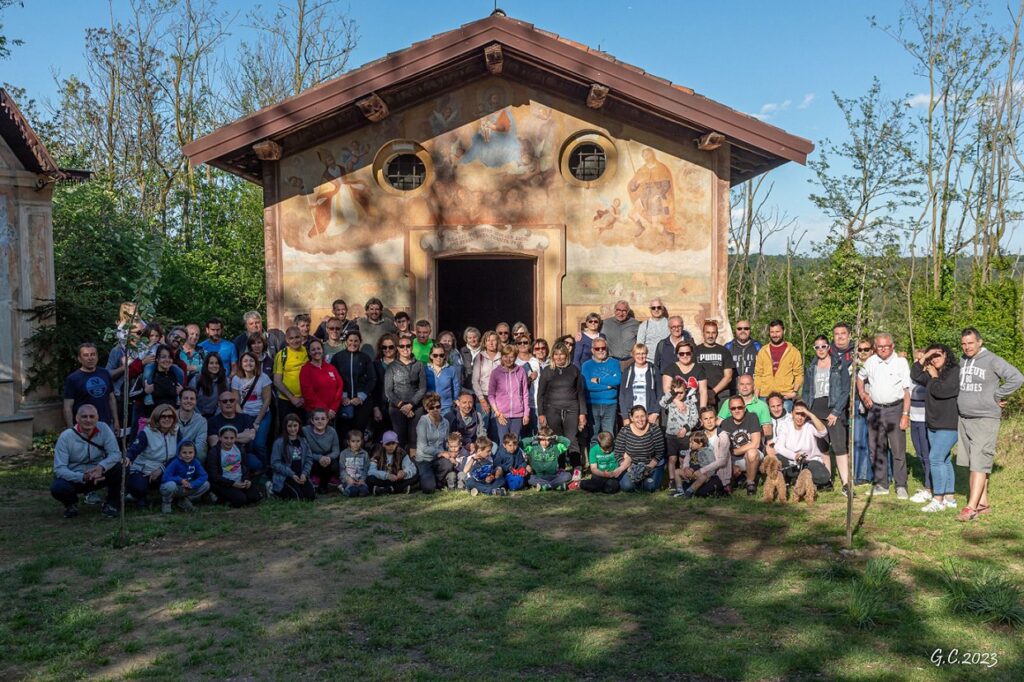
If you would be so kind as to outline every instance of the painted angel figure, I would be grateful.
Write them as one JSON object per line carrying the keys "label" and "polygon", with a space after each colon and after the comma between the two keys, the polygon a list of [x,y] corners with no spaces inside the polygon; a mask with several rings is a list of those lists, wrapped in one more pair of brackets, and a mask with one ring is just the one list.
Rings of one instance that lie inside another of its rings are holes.
{"label": "painted angel figure", "polygon": [[622,216],[621,207],[622,203],[620,198],[615,198],[610,205],[606,204],[607,208],[600,208],[596,211],[592,221],[599,234],[612,228]]}

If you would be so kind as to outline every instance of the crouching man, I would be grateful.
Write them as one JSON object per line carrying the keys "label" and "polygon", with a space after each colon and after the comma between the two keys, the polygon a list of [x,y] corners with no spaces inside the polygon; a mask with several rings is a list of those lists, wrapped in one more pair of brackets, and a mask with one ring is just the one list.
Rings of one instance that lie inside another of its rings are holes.
{"label": "crouching man", "polygon": [[115,435],[107,424],[100,422],[97,409],[92,404],[82,404],[75,415],[75,424],[60,434],[55,447],[53,468],[55,477],[51,487],[51,495],[64,505],[64,518],[70,519],[78,515],[78,495],[106,487],[107,497],[100,513],[107,518],[117,518],[121,484],[121,455]]}

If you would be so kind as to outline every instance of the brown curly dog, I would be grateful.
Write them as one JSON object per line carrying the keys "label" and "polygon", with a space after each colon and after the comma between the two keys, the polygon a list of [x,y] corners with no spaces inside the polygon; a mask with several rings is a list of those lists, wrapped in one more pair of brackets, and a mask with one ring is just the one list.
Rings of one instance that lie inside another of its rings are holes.
{"label": "brown curly dog", "polygon": [[761,473],[765,475],[765,480],[763,490],[763,501],[768,502],[777,501],[784,503],[787,501],[786,484],[781,471],[781,463],[775,455],[769,454],[762,461],[759,469]]}
{"label": "brown curly dog", "polygon": [[805,501],[808,504],[812,504],[816,501],[817,490],[812,477],[811,471],[805,468],[800,473],[793,488],[793,502]]}

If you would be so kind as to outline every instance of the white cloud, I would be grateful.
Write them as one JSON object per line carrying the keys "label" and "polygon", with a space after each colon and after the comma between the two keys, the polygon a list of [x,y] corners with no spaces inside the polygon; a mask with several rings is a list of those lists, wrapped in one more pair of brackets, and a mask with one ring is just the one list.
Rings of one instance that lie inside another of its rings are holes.
{"label": "white cloud", "polygon": [[766,120],[772,117],[776,114],[788,110],[793,102],[789,98],[780,103],[772,102],[763,104],[758,113],[751,115],[761,120]]}
{"label": "white cloud", "polygon": [[927,107],[931,101],[930,95],[926,93],[912,95],[907,101],[907,105],[913,108]]}
{"label": "white cloud", "polygon": [[815,93],[809,93],[804,95],[803,99],[797,108],[802,110],[808,108],[815,99]]}

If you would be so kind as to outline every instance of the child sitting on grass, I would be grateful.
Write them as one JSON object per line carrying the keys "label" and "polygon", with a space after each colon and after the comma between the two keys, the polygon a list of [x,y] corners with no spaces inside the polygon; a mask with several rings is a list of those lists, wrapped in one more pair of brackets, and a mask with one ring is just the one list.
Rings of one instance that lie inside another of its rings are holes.
{"label": "child sitting on grass", "polygon": [[338,488],[341,483],[340,476],[339,453],[340,447],[339,436],[333,427],[328,425],[329,420],[326,410],[322,408],[315,408],[310,415],[310,424],[302,428],[303,438],[308,444],[315,461],[311,471],[310,480],[315,488],[320,492],[326,492],[328,488]]}
{"label": "child sitting on grass", "polygon": [[271,489],[272,493],[283,500],[314,501],[316,494],[316,489],[309,477],[314,463],[314,457],[306,440],[301,437],[301,421],[297,414],[288,414],[284,419],[285,434],[278,438],[273,445],[270,464],[273,473]]}
{"label": "child sitting on grass", "polygon": [[545,426],[541,428],[535,438],[526,438],[521,441],[521,445],[527,460],[527,471],[530,475],[528,483],[538,491],[553,489],[565,490],[573,476],[559,467],[560,460],[570,448],[570,442],[568,438],[560,436],[556,436],[550,427]]}
{"label": "child sitting on grass", "polygon": [[466,460],[471,456],[473,445],[472,441],[468,446],[464,444],[464,440],[462,435],[456,432],[450,432],[446,440],[446,449],[440,456],[444,457],[453,462],[457,476],[457,489],[462,490],[466,489],[467,474],[465,471]]}
{"label": "child sitting on grass", "polygon": [[193,502],[197,502],[210,488],[206,471],[196,457],[196,445],[191,441],[186,440],[179,443],[177,455],[164,470],[160,490],[162,498],[161,512],[171,513],[173,499],[179,499],[178,507],[184,511],[194,511]]}
{"label": "child sitting on grass", "polygon": [[236,443],[237,431],[235,425],[227,424],[219,428],[217,444],[208,450],[206,466],[212,491],[219,501],[227,502],[233,509],[258,502],[261,498],[260,492],[250,479],[251,473],[245,458]]}
{"label": "child sitting on grass", "polygon": [[388,431],[383,434],[381,444],[376,447],[372,456],[368,474],[367,481],[373,495],[400,493],[410,493],[418,482],[418,474],[415,464],[406,452],[399,444],[397,433],[393,431]]}
{"label": "child sitting on grass", "polygon": [[348,434],[347,443],[348,447],[340,453],[340,460],[342,471],[343,481],[340,487],[342,493],[348,497],[360,497],[369,496],[370,492],[367,482],[370,461],[367,453],[363,448],[363,434],[357,430],[351,430]]}
{"label": "child sitting on grass", "polygon": [[724,494],[724,486],[718,472],[728,465],[729,455],[727,448],[717,442],[712,443],[708,431],[695,431],[690,436],[688,453],[684,455],[681,467],[676,473],[675,490],[669,493],[674,497],[707,497]]}
{"label": "child sitting on grass", "polygon": [[505,434],[502,440],[502,448],[511,461],[505,471],[505,485],[509,491],[520,490],[524,485],[527,477],[525,456],[520,446],[520,440],[517,434],[510,432]]}
{"label": "child sitting on grass", "polygon": [[479,436],[473,444],[473,452],[466,460],[463,471],[466,475],[465,485],[473,497],[481,493],[500,496],[506,495],[504,475],[511,463],[511,458],[504,449],[493,449],[491,440],[485,436]]}
{"label": "child sitting on grass", "polygon": [[628,469],[632,461],[627,453],[620,462],[615,452],[614,438],[610,432],[602,432],[598,433],[595,444],[591,446],[589,457],[591,478],[580,481],[580,489],[589,492],[602,492],[608,494],[614,494],[620,492],[619,479]]}

